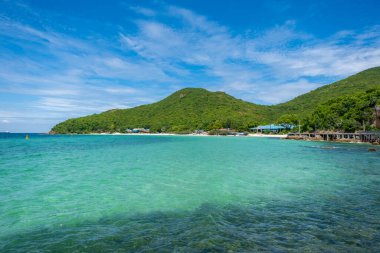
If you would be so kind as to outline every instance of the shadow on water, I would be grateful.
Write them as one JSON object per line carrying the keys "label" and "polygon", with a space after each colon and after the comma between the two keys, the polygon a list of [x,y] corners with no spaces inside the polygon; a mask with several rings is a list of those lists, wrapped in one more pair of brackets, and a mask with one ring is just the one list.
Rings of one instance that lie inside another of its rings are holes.
{"label": "shadow on water", "polygon": [[343,206],[345,202],[333,201],[327,204],[301,203],[287,202],[266,204],[264,202],[246,206],[229,205],[224,207],[208,204],[204,204],[192,212],[155,212],[126,217],[122,215],[111,217],[105,217],[95,222],[83,222],[74,226],[58,226],[54,229],[43,229],[15,235],[0,240],[0,252],[258,252],[287,252],[291,251],[302,252],[380,252],[380,224],[377,220],[378,214],[378,206],[362,206],[355,205]]}

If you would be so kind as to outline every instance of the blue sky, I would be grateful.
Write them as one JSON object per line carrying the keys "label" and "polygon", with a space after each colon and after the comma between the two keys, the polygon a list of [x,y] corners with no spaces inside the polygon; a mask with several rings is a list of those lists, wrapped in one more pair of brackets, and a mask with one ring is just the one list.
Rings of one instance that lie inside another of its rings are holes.
{"label": "blue sky", "polygon": [[247,101],[263,104],[276,104],[371,67],[380,66],[380,1],[263,1],[203,1],[197,0],[157,1],[72,1],[66,0],[44,1],[26,1],[0,0],[0,131],[25,132],[47,132],[55,124],[68,118],[82,116],[114,108],[128,108],[157,101],[177,90],[186,87],[202,87],[213,91],[220,90]]}

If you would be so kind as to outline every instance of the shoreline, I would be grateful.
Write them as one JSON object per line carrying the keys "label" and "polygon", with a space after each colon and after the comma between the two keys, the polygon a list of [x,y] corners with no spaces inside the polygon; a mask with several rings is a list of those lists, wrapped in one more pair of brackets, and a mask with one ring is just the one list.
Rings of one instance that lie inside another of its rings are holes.
{"label": "shoreline", "polygon": [[266,134],[258,134],[238,135],[218,135],[198,134],[184,134],[164,133],[91,133],[87,134],[73,134],[76,135],[91,135],[112,136],[192,136],[209,137],[213,137],[217,136],[222,137],[242,137],[261,138],[276,138],[283,139],[287,138],[288,135],[284,135]]}
{"label": "shoreline", "polygon": [[303,133],[301,134],[291,134],[286,137],[287,140],[314,141],[319,142],[346,143],[363,144],[369,144],[375,146],[379,146],[380,144],[378,136],[372,139],[372,137],[368,138],[364,138],[363,136],[371,136],[371,133],[317,133],[313,133],[311,134],[307,133]]}
{"label": "shoreline", "polygon": [[268,134],[259,134],[237,135],[218,135],[196,134],[185,134],[163,133],[89,133],[87,134],[62,134],[65,135],[78,135],[91,136],[95,135],[100,136],[179,136],[188,137],[186,136],[195,137],[235,137],[258,138],[264,138],[281,139],[285,140],[304,141],[324,142],[331,143],[337,143],[360,144],[368,144],[374,146],[379,146],[378,144],[366,142],[359,141],[337,140],[326,140],[307,138],[308,139],[300,138],[289,138],[289,135],[285,134],[284,135]]}

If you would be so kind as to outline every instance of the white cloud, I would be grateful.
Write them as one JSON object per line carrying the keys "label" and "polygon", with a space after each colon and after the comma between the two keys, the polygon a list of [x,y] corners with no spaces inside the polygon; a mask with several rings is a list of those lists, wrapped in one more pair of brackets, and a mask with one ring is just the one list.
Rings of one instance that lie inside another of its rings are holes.
{"label": "white cloud", "polygon": [[138,20],[131,20],[135,30],[120,25],[116,41],[95,33],[91,40],[82,39],[41,26],[39,28],[3,17],[0,23],[0,35],[15,47],[25,50],[28,54],[20,54],[4,47],[0,59],[0,93],[27,95],[33,98],[21,105],[19,110],[7,115],[11,117],[26,117],[22,110],[28,110],[28,115],[58,119],[75,116],[80,116],[114,108],[127,108],[144,103],[152,102],[164,97],[174,90],[188,86],[197,86],[229,92],[236,97],[269,104],[283,102],[322,85],[318,80],[336,80],[368,68],[380,65],[380,26],[374,26],[360,31],[342,30],[322,40],[312,35],[298,30],[296,21],[289,20],[263,32],[252,33],[255,27],[243,34],[232,33],[228,28],[190,10],[162,4],[162,12],[138,6],[128,8],[140,15]]}
{"label": "white cloud", "polygon": [[266,84],[262,85],[262,89],[259,90],[257,95],[264,101],[268,103],[275,104],[289,100],[299,95],[301,95],[322,86],[322,84],[312,83],[304,79],[299,80],[294,82],[285,83],[281,83],[274,85]]}
{"label": "white cloud", "polygon": [[189,25],[191,30],[200,32],[205,33],[211,35],[215,34],[228,33],[228,29],[227,28],[207,19],[206,17],[197,14],[188,9],[182,8],[175,6],[168,6],[168,15],[176,17],[181,19],[184,21],[186,25]]}
{"label": "white cloud", "polygon": [[146,8],[139,6],[133,6],[128,8],[130,9],[137,13],[141,14],[145,16],[151,17],[156,15],[156,11],[152,10],[153,9]]}
{"label": "white cloud", "polygon": [[104,91],[112,94],[133,94],[138,93],[138,90],[133,88],[123,87],[108,87],[104,89]]}
{"label": "white cloud", "polygon": [[5,124],[9,124],[11,122],[9,120],[3,119],[5,120],[0,121]]}
{"label": "white cloud", "polygon": [[[214,82],[209,82],[207,87],[243,92],[243,88],[248,93],[253,90],[257,90],[262,84],[268,84],[270,89],[286,89],[290,93],[281,97],[271,98],[267,96],[262,96],[258,93],[252,95],[250,99],[267,103],[281,102],[300,94],[295,91],[308,91],[316,86],[309,81],[305,83],[308,78],[319,78],[335,80],[355,73],[368,68],[380,65],[380,29],[375,27],[362,31],[341,31],[322,41],[309,34],[296,30],[296,23],[293,19],[286,22],[262,33],[246,37],[231,34],[228,29],[213,22],[204,17],[185,9],[169,6],[167,15],[178,18],[182,21],[180,27],[157,21],[137,21],[139,31],[133,35],[121,35],[122,40],[128,48],[147,60],[156,62],[160,62],[161,66],[174,68],[174,73],[180,73],[183,69],[182,63],[197,66],[196,71],[190,71],[184,78],[195,77],[200,73],[211,78],[215,78]],[[305,85],[305,88],[300,87],[293,89],[297,85]]]}
{"label": "white cloud", "polygon": [[323,76],[342,77],[347,76],[368,68],[380,65],[380,49],[377,45],[373,45],[365,47],[361,47],[349,45],[334,45],[332,41],[330,45],[324,44],[319,44],[306,48],[300,48],[298,49],[280,53],[276,52],[254,52],[259,62],[273,66],[274,72],[280,77],[285,78],[308,77]]}

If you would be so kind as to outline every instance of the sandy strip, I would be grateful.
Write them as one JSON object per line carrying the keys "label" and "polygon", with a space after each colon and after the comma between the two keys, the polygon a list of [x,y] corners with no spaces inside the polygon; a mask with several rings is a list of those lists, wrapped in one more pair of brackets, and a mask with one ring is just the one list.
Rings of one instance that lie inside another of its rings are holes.
{"label": "sandy strip", "polygon": [[285,138],[287,137],[286,133],[285,135],[279,135],[281,134],[276,135],[272,134],[248,134],[248,137],[266,138]]}
{"label": "sandy strip", "polygon": [[[221,135],[215,135],[195,134],[186,134],[180,135],[182,134],[162,133],[93,133],[84,135],[109,135],[113,136],[118,135],[122,135],[141,136],[199,136],[204,137],[223,136]],[[288,135],[283,135],[265,134],[249,134],[245,136],[237,135],[235,136],[231,135],[227,135],[227,137],[247,137],[266,138],[286,138],[287,136]]]}

